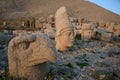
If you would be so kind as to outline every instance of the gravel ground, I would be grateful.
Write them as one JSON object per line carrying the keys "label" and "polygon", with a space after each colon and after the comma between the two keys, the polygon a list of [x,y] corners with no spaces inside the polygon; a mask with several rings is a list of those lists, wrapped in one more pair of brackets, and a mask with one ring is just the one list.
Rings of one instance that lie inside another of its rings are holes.
{"label": "gravel ground", "polygon": [[[51,64],[50,62],[50,70],[48,73],[48,77],[54,77],[54,80],[120,80],[120,46],[117,45],[113,43],[110,43],[102,41],[93,40],[85,42],[80,40],[76,40],[76,41],[73,47],[67,51],[63,52],[58,52],[57,57],[57,61],[55,64]],[[6,80],[8,79],[3,79],[3,74],[5,74],[8,70],[7,52],[7,50],[8,42],[4,42],[4,41],[0,43],[0,80]],[[51,80],[53,79],[49,79],[47,80]],[[16,78],[15,80],[17,80]]]}

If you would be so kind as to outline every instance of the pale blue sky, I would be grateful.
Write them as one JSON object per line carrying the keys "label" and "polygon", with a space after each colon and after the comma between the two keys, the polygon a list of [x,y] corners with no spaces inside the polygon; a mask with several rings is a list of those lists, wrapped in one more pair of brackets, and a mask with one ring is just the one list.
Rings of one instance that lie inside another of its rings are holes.
{"label": "pale blue sky", "polygon": [[85,1],[89,1],[94,3],[102,7],[115,13],[120,15],[120,0],[87,0]]}

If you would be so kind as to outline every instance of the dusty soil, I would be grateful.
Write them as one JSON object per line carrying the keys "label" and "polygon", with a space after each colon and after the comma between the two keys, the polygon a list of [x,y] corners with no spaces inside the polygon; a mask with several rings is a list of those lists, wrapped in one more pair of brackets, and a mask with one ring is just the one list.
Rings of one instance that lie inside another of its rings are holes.
{"label": "dusty soil", "polygon": [[0,0],[0,9],[1,7],[0,13],[1,19],[3,16],[3,18],[7,17],[5,18],[13,18],[22,17],[26,17],[35,16],[33,17],[45,16],[47,17],[52,14],[54,15],[57,9],[62,6],[66,6],[70,15],[78,18],[86,18],[84,19],[92,21],[107,22],[115,22],[120,23],[120,15],[118,15],[109,11],[106,10],[96,5],[89,2],[87,2],[83,0]]}

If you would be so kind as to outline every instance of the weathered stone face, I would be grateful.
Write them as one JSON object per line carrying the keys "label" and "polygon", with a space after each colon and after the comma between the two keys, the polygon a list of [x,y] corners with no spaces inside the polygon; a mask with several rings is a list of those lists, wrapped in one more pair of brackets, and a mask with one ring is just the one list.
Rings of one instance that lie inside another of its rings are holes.
{"label": "weathered stone face", "polygon": [[23,77],[29,80],[39,80],[43,79],[44,76],[48,69],[47,63],[48,61],[55,62],[55,57],[56,51],[53,45],[50,40],[46,35],[42,34],[29,34],[18,36],[12,39],[9,44],[8,49],[8,53],[9,69],[10,75],[18,77]]}
{"label": "weathered stone face", "polygon": [[73,46],[74,38],[73,36],[74,34],[72,30],[68,30],[70,31],[66,31],[59,36],[56,36],[55,40],[56,42],[56,49],[61,51],[65,51],[66,50],[70,47]]}
{"label": "weathered stone face", "polygon": [[61,8],[57,10],[55,17],[55,22],[56,30],[56,34],[55,38],[56,46],[57,50],[64,51],[66,50],[73,45],[74,35],[73,25],[70,23],[68,15],[65,7],[61,7]]}

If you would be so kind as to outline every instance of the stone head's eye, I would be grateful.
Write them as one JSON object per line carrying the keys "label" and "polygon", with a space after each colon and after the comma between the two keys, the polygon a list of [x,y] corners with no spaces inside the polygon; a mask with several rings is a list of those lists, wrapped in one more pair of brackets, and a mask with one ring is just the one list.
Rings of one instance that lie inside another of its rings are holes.
{"label": "stone head's eye", "polygon": [[19,46],[20,49],[27,49],[29,47],[29,43],[27,42],[22,42],[24,43],[20,43]]}
{"label": "stone head's eye", "polygon": [[68,32],[68,36],[71,36],[73,34],[70,32]]}

